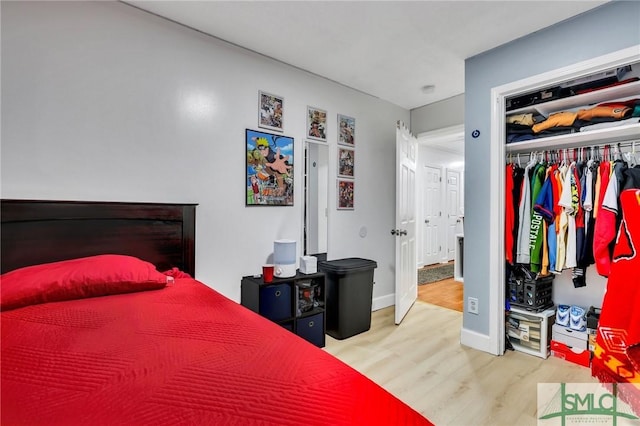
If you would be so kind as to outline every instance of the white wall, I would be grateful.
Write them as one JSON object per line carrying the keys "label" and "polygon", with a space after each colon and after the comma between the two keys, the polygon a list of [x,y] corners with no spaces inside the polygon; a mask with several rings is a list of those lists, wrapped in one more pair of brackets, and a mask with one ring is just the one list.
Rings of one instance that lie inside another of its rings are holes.
{"label": "white wall", "polygon": [[[376,260],[374,299],[394,300],[394,238],[388,234],[394,223],[395,121],[409,121],[409,111],[271,60],[118,2],[1,2],[2,35],[2,198],[176,202],[197,202],[196,277],[234,300],[240,300],[240,276],[257,273],[272,251],[274,238],[300,239],[302,232],[302,157],[307,104],[328,110],[328,138],[330,146],[329,258],[360,257]],[[284,135],[295,137],[295,207],[245,207],[245,128],[257,129],[257,96],[261,89],[285,98]],[[357,176],[354,211],[336,211],[336,113],[356,117]],[[366,238],[358,236],[362,225],[369,229]]]}
{"label": "white wall", "polygon": [[464,124],[465,95],[461,94],[456,96],[411,110],[411,132],[415,135],[425,132],[432,131],[440,129]]}

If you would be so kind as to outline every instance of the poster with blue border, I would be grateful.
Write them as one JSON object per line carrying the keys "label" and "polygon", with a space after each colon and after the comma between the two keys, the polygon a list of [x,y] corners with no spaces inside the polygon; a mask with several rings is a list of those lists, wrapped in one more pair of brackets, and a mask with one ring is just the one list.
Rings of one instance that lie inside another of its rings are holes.
{"label": "poster with blue border", "polygon": [[246,206],[293,206],[294,198],[294,138],[282,135],[278,135],[254,130],[246,129]]}

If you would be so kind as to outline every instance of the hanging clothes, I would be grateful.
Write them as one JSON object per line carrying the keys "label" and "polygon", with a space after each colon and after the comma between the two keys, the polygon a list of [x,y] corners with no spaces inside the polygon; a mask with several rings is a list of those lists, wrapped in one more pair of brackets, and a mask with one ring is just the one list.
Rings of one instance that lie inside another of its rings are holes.
{"label": "hanging clothes", "polygon": [[[546,224],[541,214],[532,207],[531,214],[529,237],[530,263],[530,270],[537,273],[541,271],[543,262],[543,243]],[[531,194],[532,200],[537,200],[543,186],[546,175],[547,168],[545,163],[539,163],[534,166],[531,178]]]}
{"label": "hanging clothes", "polygon": [[565,266],[572,267],[566,263],[568,256],[571,263],[571,253],[567,254],[570,250],[569,246],[571,238],[570,231],[575,229],[575,220],[570,217],[569,212],[572,208],[571,201],[571,175],[570,166],[561,166],[558,178],[561,179],[560,184],[560,196],[557,204],[560,208],[558,223],[556,225],[557,239],[556,272],[561,273]]}
{"label": "hanging clothes", "polygon": [[534,204],[534,211],[541,216],[544,221],[543,229],[542,260],[540,275],[544,276],[548,275],[555,266],[555,258],[556,236],[554,224],[555,220],[555,207],[553,183],[555,178],[554,175],[557,169],[557,165],[553,164],[546,169],[544,182]]}
{"label": "hanging clothes", "polygon": [[514,197],[514,188],[515,164],[507,164],[505,172],[505,250],[505,256],[508,263],[512,265],[514,262],[514,238],[515,220]]}
{"label": "hanging clothes", "polygon": [[624,184],[624,174],[627,168],[626,163],[617,159],[614,164],[613,169],[613,174],[608,183],[603,199],[599,216],[596,222],[593,249],[598,273],[605,277],[609,275],[611,260],[611,255],[613,248],[613,243],[619,224],[619,219],[618,198],[620,193],[620,189]]}
{"label": "hanging clothes", "polygon": [[595,218],[593,213],[594,203],[595,184],[594,175],[598,173],[599,160],[590,159],[587,163],[585,172],[586,176],[585,183],[585,195],[583,203],[583,208],[585,212],[585,236],[583,258],[579,265],[586,268],[587,267],[595,262],[593,254],[593,236],[595,228]]}
{"label": "hanging clothes", "polygon": [[524,170],[524,178],[521,187],[521,194],[519,206],[519,222],[516,252],[516,263],[529,264],[531,259],[530,254],[530,247],[529,242],[531,222],[531,174],[536,164],[535,159],[533,161],[529,161]]}
{"label": "hanging clothes", "polygon": [[636,166],[635,145],[632,153],[625,153],[624,157],[628,162],[633,157],[633,167],[628,167],[618,146],[613,162],[610,147],[606,144],[602,158],[599,149],[591,148],[588,160],[582,147],[573,150],[572,161],[567,151],[552,153],[550,162],[548,153],[531,153],[525,168],[513,162],[505,166],[505,260],[508,265],[520,264],[542,277],[551,273],[560,274],[566,269],[571,269],[573,286],[577,288],[586,286],[586,271],[588,266],[595,264],[601,274],[610,262],[615,234],[621,219],[618,203],[619,194],[622,189],[640,187],[640,166]]}

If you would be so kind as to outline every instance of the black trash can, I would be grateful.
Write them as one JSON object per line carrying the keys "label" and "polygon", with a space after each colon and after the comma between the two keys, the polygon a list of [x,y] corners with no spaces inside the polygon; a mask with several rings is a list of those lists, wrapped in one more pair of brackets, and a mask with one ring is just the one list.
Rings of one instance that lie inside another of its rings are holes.
{"label": "black trash can", "polygon": [[326,277],[326,333],[337,339],[344,339],[366,331],[370,329],[374,270],[377,266],[376,262],[371,260],[358,258],[346,258],[335,260],[318,262],[319,271],[324,272]]}

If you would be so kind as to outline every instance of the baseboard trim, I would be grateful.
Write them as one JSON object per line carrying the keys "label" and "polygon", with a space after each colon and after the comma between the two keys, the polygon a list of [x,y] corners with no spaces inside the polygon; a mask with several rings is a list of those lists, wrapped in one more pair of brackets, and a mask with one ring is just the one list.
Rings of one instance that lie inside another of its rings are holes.
{"label": "baseboard trim", "polygon": [[394,306],[395,304],[395,294],[389,294],[391,295],[387,295],[375,298],[372,301],[372,311],[376,311],[390,306]]}
{"label": "baseboard trim", "polygon": [[463,328],[462,327],[460,335],[460,343],[465,346],[482,351],[495,355],[501,355],[495,352],[495,344],[492,343],[490,336],[483,334],[470,330]]}

